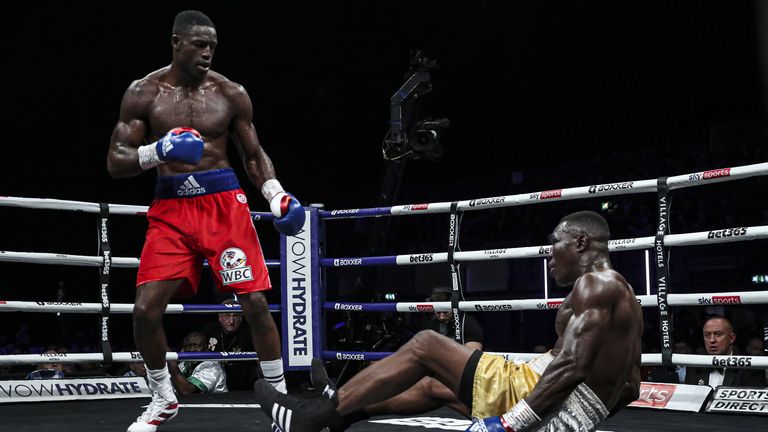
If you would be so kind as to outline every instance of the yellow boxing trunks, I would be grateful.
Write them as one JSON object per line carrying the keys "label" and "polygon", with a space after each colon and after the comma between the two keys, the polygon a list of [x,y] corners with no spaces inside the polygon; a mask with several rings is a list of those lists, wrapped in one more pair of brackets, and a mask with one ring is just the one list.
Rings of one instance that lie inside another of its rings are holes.
{"label": "yellow boxing trunks", "polygon": [[483,353],[478,361],[473,380],[471,416],[475,418],[483,418],[491,416],[498,416],[508,411],[520,400],[526,397],[534,387],[547,366],[553,359],[552,354],[546,353],[532,360],[528,363],[516,363],[495,355]]}

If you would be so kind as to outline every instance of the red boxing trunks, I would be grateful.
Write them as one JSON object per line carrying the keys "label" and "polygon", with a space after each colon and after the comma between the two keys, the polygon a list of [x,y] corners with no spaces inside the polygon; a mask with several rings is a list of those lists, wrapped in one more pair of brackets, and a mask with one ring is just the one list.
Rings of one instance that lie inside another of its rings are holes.
{"label": "red boxing trunks", "polygon": [[241,189],[232,168],[157,177],[156,196],[147,214],[149,225],[138,271],[137,286],[154,281],[181,279],[185,280],[177,295],[193,295],[198,289],[203,258],[207,259],[212,273],[220,290],[240,294],[271,289],[271,285],[258,238],[251,218],[246,196]]}

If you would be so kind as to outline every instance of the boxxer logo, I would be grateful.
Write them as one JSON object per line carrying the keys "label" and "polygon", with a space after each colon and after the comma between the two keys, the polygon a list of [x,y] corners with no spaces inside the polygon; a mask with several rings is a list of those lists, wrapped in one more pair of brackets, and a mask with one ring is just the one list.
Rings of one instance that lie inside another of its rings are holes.
{"label": "boxxer logo", "polygon": [[606,191],[622,190],[627,189],[631,189],[633,186],[633,182],[623,182],[621,183],[616,183],[597,185],[593,185],[588,188],[588,193],[593,194]]}

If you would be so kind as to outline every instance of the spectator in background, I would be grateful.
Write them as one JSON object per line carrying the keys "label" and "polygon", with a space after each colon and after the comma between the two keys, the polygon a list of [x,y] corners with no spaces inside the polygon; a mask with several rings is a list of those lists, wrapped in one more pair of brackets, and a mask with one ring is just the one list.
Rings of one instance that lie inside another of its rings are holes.
{"label": "spectator in background", "polygon": [[[64,366],[60,363],[51,362],[53,363],[43,363],[36,365],[37,369],[27,375],[26,379],[30,380],[51,379],[59,379],[64,378]],[[53,358],[60,353],[54,350],[48,350],[43,353],[44,356],[50,356]]]}
{"label": "spectator in background", "polygon": [[[764,347],[762,338],[758,336],[754,336],[749,338],[747,342],[746,349],[746,354],[752,356],[766,356],[766,350]],[[766,378],[766,382],[768,382],[768,369],[763,370]]]}
{"label": "spectator in background", "polygon": [[[676,365],[669,368],[663,366],[651,367],[647,377],[648,381],[662,383],[676,383],[680,384],[685,383],[688,370],[686,366]],[[673,346],[673,352],[677,354],[692,354],[693,352],[691,345],[685,339],[679,340],[676,339]]]}
{"label": "spectator in background", "polygon": [[[341,423],[330,428],[332,432],[346,429],[353,423],[375,416],[390,414],[399,414],[422,413],[445,406],[461,412],[463,404],[452,390],[435,378],[426,376],[404,391],[389,399],[366,407],[342,418]],[[422,330],[432,330],[456,341],[456,330],[452,312],[434,312],[432,316],[423,326]],[[465,314],[463,324],[463,344],[475,350],[483,350],[483,331],[479,323],[469,314]],[[426,301],[435,302],[443,302],[450,301],[452,292],[451,288],[439,286],[433,289]]]}
{"label": "spectator in background", "polygon": [[145,365],[143,361],[139,361],[137,362],[130,362],[128,365],[128,370],[122,375],[130,377],[138,376],[146,378],[147,373]]}
{"label": "spectator in background", "polygon": [[[255,351],[248,324],[243,322],[242,312],[231,312],[219,313],[217,322],[211,322],[205,325],[202,330],[208,337],[207,350],[217,352],[251,352]],[[250,361],[236,361],[232,362],[220,362],[226,373],[227,381],[227,386],[230,391],[241,390],[252,390],[254,382],[262,375],[258,362]],[[221,305],[239,306],[239,302],[233,299],[224,300]]]}
{"label": "spectator in background", "polygon": [[[221,392],[227,392],[226,374],[218,361],[207,360],[200,362],[185,361],[180,363],[173,361],[168,361],[168,368],[174,388],[178,394],[184,395],[196,392],[208,393]],[[199,352],[208,351],[208,336],[202,332],[196,331],[185,335],[183,342],[182,352]]]}
{"label": "spectator in background", "polygon": [[[483,333],[481,325],[478,322],[471,314],[464,314],[464,319],[462,323],[462,328],[463,332],[462,339],[465,345],[473,349],[482,350],[483,346]],[[435,312],[429,321],[423,326],[422,330],[431,329],[456,341],[456,327],[454,323],[453,313],[449,311],[447,312]],[[451,288],[439,286],[433,289],[430,296],[427,300],[433,302],[446,302],[451,300],[452,291]]]}
{"label": "spectator in background", "polygon": [[[721,386],[766,386],[766,378],[763,370],[749,369],[719,368],[688,368],[685,381],[687,384],[702,385],[708,385],[714,388]],[[708,355],[727,356],[733,355],[733,348],[736,337],[731,322],[723,316],[717,315],[708,318],[704,324],[702,330],[705,348]]]}

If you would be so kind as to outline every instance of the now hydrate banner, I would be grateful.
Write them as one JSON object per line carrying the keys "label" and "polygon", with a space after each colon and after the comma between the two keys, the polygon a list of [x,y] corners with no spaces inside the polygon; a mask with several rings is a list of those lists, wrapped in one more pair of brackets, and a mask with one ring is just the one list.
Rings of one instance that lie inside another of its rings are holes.
{"label": "now hydrate banner", "polygon": [[281,279],[282,301],[281,307],[282,315],[282,345],[284,362],[287,370],[308,370],[313,357],[321,357],[321,341],[320,326],[321,316],[320,289],[318,281],[320,275],[318,253],[319,218],[317,208],[308,208],[304,227],[294,236],[281,236]]}
{"label": "now hydrate banner", "polygon": [[115,378],[64,379],[4,381],[0,381],[0,403],[72,400],[97,399],[113,399],[151,397],[146,381],[141,377],[117,377]]}

